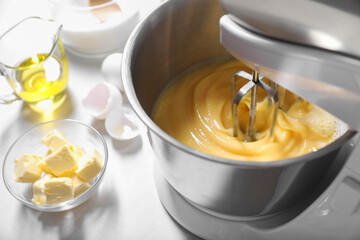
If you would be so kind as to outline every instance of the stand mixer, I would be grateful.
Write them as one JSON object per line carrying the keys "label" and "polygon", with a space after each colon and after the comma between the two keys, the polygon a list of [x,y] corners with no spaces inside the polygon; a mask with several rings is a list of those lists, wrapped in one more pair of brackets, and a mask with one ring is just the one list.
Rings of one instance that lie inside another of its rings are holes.
{"label": "stand mixer", "polygon": [[[342,2],[340,6],[336,1],[267,1],[261,0],[251,1],[221,0],[222,7],[227,14],[220,19],[220,40],[223,46],[234,56],[251,68],[291,91],[326,110],[345,122],[353,129],[360,130],[360,100],[359,96],[360,72],[360,35],[358,31],[352,32],[350,27],[360,25],[360,5],[352,1]],[[347,151],[353,151],[342,170],[328,188],[308,207],[301,213],[290,221],[277,227],[265,230],[243,229],[247,227],[239,222],[237,226],[239,235],[257,239],[360,239],[360,169],[360,147],[356,138],[350,143]]]}
{"label": "stand mixer", "polygon": [[[360,151],[358,133],[344,143],[333,161],[327,175],[315,184],[319,186],[310,195],[281,209],[282,202],[275,202],[299,184],[287,184],[290,180],[283,180],[292,175],[300,175],[300,183],[318,172],[311,171],[313,167],[300,167],[298,172],[282,168],[263,177],[266,171],[282,166],[281,161],[256,165],[249,163],[234,163],[193,151],[170,138],[155,125],[149,117],[153,103],[169,79],[193,64],[225,53],[216,45],[212,45],[210,35],[218,32],[206,28],[211,24],[204,15],[208,12],[218,22],[218,15],[222,16],[220,20],[220,43],[229,53],[254,70],[253,81],[261,78],[260,74],[301,97],[323,108],[343,121],[353,130],[360,131],[360,55],[359,34],[341,26],[360,26],[360,6],[354,1],[345,1],[340,5],[335,1],[308,1],[222,0],[220,5],[224,11],[220,13],[215,5],[211,7],[214,1],[180,1],[174,0],[165,2],[139,26],[132,35],[124,51],[123,68],[124,89],[134,110],[149,128],[150,141],[157,156],[154,169],[159,198],[168,212],[180,225],[201,238],[213,240],[225,239],[276,240],[339,240],[360,240]],[[258,208],[253,207],[260,202],[251,195],[243,208],[236,205],[236,201],[223,204],[232,189],[226,183],[241,187],[235,200],[244,200],[240,197],[252,193],[244,190],[254,187],[264,190],[258,183],[274,173],[274,191],[270,195],[271,201]],[[201,41],[186,34],[185,29],[196,34],[204,33]],[[319,166],[325,168],[329,159],[325,159]],[[274,206],[280,207],[281,211],[269,211]],[[150,57],[155,59],[151,62],[143,60]],[[320,150],[312,154],[316,159]],[[193,18],[187,22],[186,14]],[[257,169],[265,170],[255,175]],[[334,18],[339,25],[331,23]],[[238,215],[230,214],[235,209]],[[180,15],[184,21],[178,21]],[[311,184],[304,187],[311,188]]]}
{"label": "stand mixer", "polygon": [[[253,76],[260,73],[282,86],[328,111],[347,123],[356,130],[360,130],[360,98],[359,94],[360,72],[360,43],[360,32],[344,31],[327,35],[328,30],[334,32],[334,26],[330,25],[331,19],[339,19],[332,14],[335,10],[340,16],[348,18],[345,22],[338,20],[342,25],[360,26],[360,15],[354,16],[344,10],[335,9],[327,14],[326,10],[332,6],[310,1],[301,2],[277,1],[276,3],[267,1],[248,1],[222,0],[221,4],[227,14],[220,19],[220,42],[231,54],[254,70]],[[271,239],[275,240],[288,239],[347,239],[355,240],[360,238],[360,147],[355,138],[343,151],[352,152],[346,164],[333,182],[314,202],[304,209],[295,209],[261,222],[231,221],[211,216],[190,205],[180,197],[170,200],[177,203],[167,207],[179,222],[185,224],[187,229],[206,239]],[[296,12],[301,11],[294,6],[301,5],[305,10],[307,17],[297,15],[288,9]],[[171,188],[167,188],[169,195],[161,199],[176,195]],[[282,10],[277,9],[279,5],[283,6]],[[315,19],[309,20],[309,15]],[[360,4],[357,8],[360,13]],[[251,80],[251,75],[246,77]],[[320,24],[315,20],[321,20]]]}

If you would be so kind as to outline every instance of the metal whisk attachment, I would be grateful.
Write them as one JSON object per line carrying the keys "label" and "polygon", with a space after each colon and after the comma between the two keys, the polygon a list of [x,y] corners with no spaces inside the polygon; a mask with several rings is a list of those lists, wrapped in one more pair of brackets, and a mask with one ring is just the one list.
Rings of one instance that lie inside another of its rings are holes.
{"label": "metal whisk attachment", "polygon": [[[277,90],[280,88],[276,85],[273,85],[274,89],[272,88],[262,81],[263,77],[258,72],[254,70],[252,75],[244,71],[240,71],[233,75],[231,83],[232,95],[232,111],[233,133],[234,137],[238,137],[241,140],[245,142],[250,142],[258,140],[259,138],[257,135],[255,124],[257,104],[258,98],[258,87],[262,88],[267,94],[268,99],[272,101],[274,107],[273,116],[269,119],[272,121],[270,130],[270,134],[273,132],[276,120],[277,112],[279,105]],[[239,113],[238,109],[240,103],[249,91],[251,91],[251,96],[249,116],[249,123],[247,129],[241,129],[240,127],[238,115]],[[250,82],[247,83],[237,91],[237,82],[242,79],[246,79]],[[239,134],[240,130],[244,133],[243,135]]]}

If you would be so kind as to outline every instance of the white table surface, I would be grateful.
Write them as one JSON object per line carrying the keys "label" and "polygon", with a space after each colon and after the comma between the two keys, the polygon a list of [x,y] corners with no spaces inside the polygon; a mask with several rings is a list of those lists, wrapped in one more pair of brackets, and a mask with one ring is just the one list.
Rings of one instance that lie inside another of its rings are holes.
{"label": "white table surface", "polygon": [[[109,150],[109,160],[107,169],[102,183],[95,195],[83,204],[71,210],[57,213],[39,212],[23,205],[14,198],[7,190],[2,180],[2,173],[0,173],[0,240],[25,239],[97,239],[146,239],[153,240],[169,239],[173,240],[192,239],[198,239],[174,222],[164,209],[157,195],[153,174],[153,163],[155,157],[152,151],[145,132],[139,137],[133,141],[126,143],[115,141],[107,134],[102,120],[95,120],[86,113],[82,107],[80,102],[91,88],[97,83],[104,80],[100,70],[103,59],[84,59],[68,53],[69,69],[69,76],[68,97],[64,105],[51,116],[44,116],[32,111],[20,101],[9,105],[0,105],[0,161],[1,167],[6,153],[12,142],[23,132],[36,124],[55,119],[70,118],[80,120],[93,126],[105,137]],[[43,0],[0,0],[0,34],[20,20],[28,16],[37,16],[46,17],[48,13]],[[138,0],[141,7],[141,17],[145,15],[158,4],[158,0]],[[4,79],[0,79],[0,89],[6,84]]]}

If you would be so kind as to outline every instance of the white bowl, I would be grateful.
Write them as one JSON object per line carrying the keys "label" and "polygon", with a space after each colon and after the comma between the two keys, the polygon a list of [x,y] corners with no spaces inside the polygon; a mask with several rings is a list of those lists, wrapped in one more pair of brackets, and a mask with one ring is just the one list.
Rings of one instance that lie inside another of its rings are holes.
{"label": "white bowl", "polygon": [[[138,6],[136,1],[118,0],[111,1],[91,6],[88,0],[48,0],[51,17],[64,26],[61,33],[62,39],[65,45],[66,49],[78,55],[89,57],[102,57],[106,55],[123,49],[130,34],[139,21],[140,17]],[[98,14],[105,14],[109,16],[104,19]]]}

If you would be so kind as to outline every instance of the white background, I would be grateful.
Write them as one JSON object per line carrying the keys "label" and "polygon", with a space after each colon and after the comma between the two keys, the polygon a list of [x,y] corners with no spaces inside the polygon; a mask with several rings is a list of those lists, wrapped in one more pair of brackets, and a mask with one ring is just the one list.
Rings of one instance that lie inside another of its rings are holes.
{"label": "white background", "polygon": [[[84,59],[68,53],[69,67],[69,95],[63,106],[51,116],[44,116],[34,112],[20,101],[7,105],[0,105],[0,162],[1,166],[6,153],[12,142],[23,132],[36,124],[54,119],[69,118],[80,120],[93,126],[104,136],[109,148],[109,161],[103,182],[95,195],[82,205],[71,210],[57,213],[48,213],[36,211],[23,205],[10,195],[2,180],[2,173],[0,173],[0,240],[25,239],[130,239],[153,240],[170,239],[174,240],[189,239],[198,239],[177,225],[166,212],[157,196],[152,169],[154,157],[144,131],[140,137],[129,143],[123,143],[112,140],[105,130],[103,121],[92,119],[84,110],[81,105],[81,101],[89,90],[97,83],[104,80],[101,74],[101,64],[103,59]],[[48,10],[45,2],[41,0],[0,0],[0,34],[22,19],[28,16],[35,16],[48,17]],[[145,15],[159,3],[155,0],[138,0],[141,7],[141,17]],[[0,88],[6,85],[6,81],[0,77]]]}

